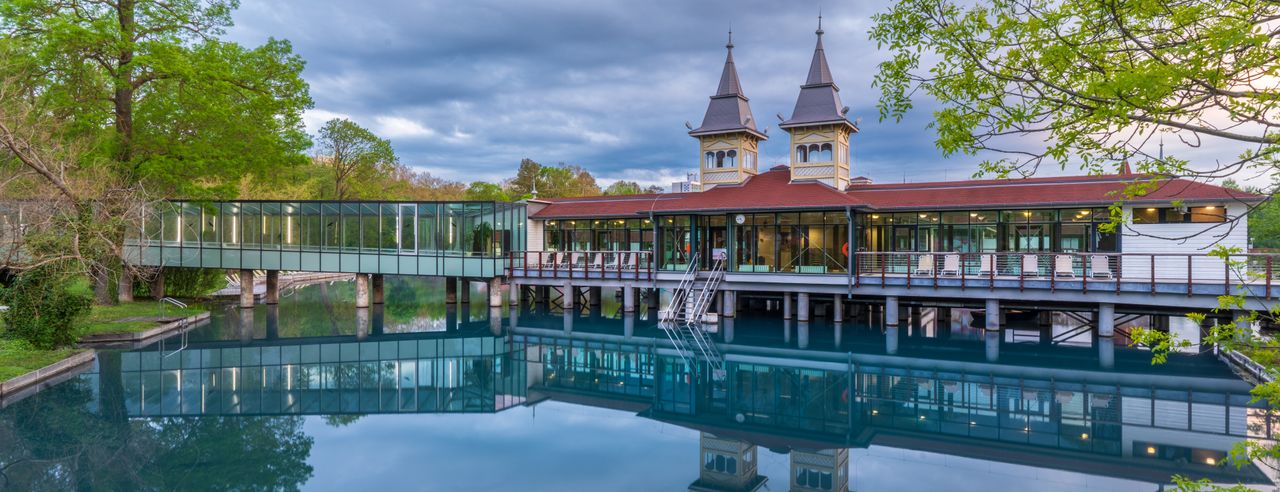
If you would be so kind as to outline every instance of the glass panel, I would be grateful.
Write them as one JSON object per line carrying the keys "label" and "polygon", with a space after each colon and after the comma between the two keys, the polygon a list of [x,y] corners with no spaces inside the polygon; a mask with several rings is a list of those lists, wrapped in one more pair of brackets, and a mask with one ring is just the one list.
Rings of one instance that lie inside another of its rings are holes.
{"label": "glass panel", "polygon": [[217,204],[212,204],[203,207],[203,212],[201,230],[201,239],[205,246],[214,247],[219,246],[220,238],[220,233],[221,207]]}
{"label": "glass panel", "polygon": [[281,206],[283,225],[283,232],[284,236],[282,242],[284,249],[297,250],[303,240],[301,230],[302,222],[300,218],[301,206],[296,203],[286,203]]}
{"label": "glass panel", "polygon": [[261,240],[263,249],[277,249],[283,241],[283,228],[281,218],[281,207],[279,203],[263,203],[260,207],[261,213],[260,224]]}
{"label": "glass panel", "polygon": [[1070,210],[1065,210],[1061,212],[1062,222],[1089,222],[1093,220],[1092,216],[1093,214],[1091,209],[1074,209]]}
{"label": "glass panel", "polygon": [[1138,224],[1153,224],[1159,222],[1159,209],[1155,208],[1135,208],[1133,212],[1133,223]]}
{"label": "glass panel", "polygon": [[947,224],[965,224],[969,223],[970,216],[971,212],[944,212],[942,215],[942,223]]}
{"label": "glass panel", "polygon": [[1190,208],[1190,221],[1198,223],[1205,222],[1226,222],[1225,208],[1220,206],[1206,206],[1204,207],[1194,207]]}
{"label": "glass panel", "polygon": [[263,224],[262,220],[260,204],[254,203],[246,203],[241,205],[240,223],[241,239],[244,248],[249,249],[260,249],[261,245]]}
{"label": "glass panel", "polygon": [[1061,229],[1058,251],[1069,252],[1087,251],[1089,243],[1089,230],[1091,226],[1084,224],[1062,224]]}
{"label": "glass panel", "polygon": [[416,229],[418,225],[416,217],[417,207],[411,204],[406,205],[401,205],[398,207],[399,213],[396,226],[399,232],[398,239],[398,247],[400,253],[409,254],[415,253],[416,235]]}
{"label": "glass panel", "polygon": [[347,250],[354,251],[358,250],[361,244],[360,237],[360,207],[356,204],[342,204],[340,216],[341,230],[341,238],[340,247]]}
{"label": "glass panel", "polygon": [[439,241],[439,226],[437,221],[439,206],[436,204],[418,204],[418,229],[417,234],[419,252],[438,252],[440,248]]}
{"label": "glass panel", "polygon": [[360,225],[361,223],[361,250],[365,252],[377,252],[381,240],[380,231],[380,224],[379,207],[375,204],[362,204],[360,208],[361,214]]}
{"label": "glass panel", "polygon": [[192,203],[184,203],[182,210],[182,241],[188,246],[197,246],[200,240],[200,234],[202,226],[201,217],[201,209],[200,205]]}
{"label": "glass panel", "polygon": [[319,204],[309,203],[304,203],[301,207],[301,213],[299,221],[301,223],[302,243],[301,245],[304,250],[314,251],[321,247],[324,234],[322,218],[320,214],[321,208]]}
{"label": "glass panel", "polygon": [[222,240],[225,247],[237,247],[240,243],[240,231],[239,220],[240,208],[238,204],[230,203],[223,203],[221,216],[222,226]]}

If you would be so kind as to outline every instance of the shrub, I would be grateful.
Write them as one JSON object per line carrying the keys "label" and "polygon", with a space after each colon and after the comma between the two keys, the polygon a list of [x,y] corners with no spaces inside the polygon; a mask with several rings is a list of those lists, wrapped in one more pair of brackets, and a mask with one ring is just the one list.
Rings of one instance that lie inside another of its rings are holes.
{"label": "shrub", "polygon": [[[190,298],[206,296],[226,286],[225,271],[216,269],[182,268],[164,268],[161,273],[164,277],[165,291],[165,296]],[[143,282],[136,282],[134,286],[134,295],[139,298],[150,296],[150,286]]]}
{"label": "shrub", "polygon": [[10,308],[2,314],[4,320],[6,337],[24,340],[39,349],[51,349],[72,344],[77,340],[76,320],[87,315],[92,305],[93,294],[88,281],[82,278],[69,279],[51,270],[38,268],[21,273],[10,287],[0,290],[0,303]]}

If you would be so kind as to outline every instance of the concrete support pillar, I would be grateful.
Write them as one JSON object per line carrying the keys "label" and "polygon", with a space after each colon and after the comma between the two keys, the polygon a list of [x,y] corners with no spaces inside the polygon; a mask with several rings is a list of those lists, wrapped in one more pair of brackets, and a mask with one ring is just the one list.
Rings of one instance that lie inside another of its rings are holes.
{"label": "concrete support pillar", "polygon": [[837,321],[833,327],[834,342],[836,347],[840,347],[842,344],[843,322]]}
{"label": "concrete support pillar", "polygon": [[266,305],[266,340],[275,340],[279,338],[278,320],[279,320],[279,305]]}
{"label": "concrete support pillar", "polygon": [[784,319],[788,320],[793,319],[792,306],[792,294],[788,292],[783,293],[783,315]]}
{"label": "concrete support pillar", "polygon": [[797,324],[797,344],[799,349],[805,349],[808,347],[810,339],[810,323],[807,321],[799,321]]}
{"label": "concrete support pillar", "polygon": [[370,276],[372,292],[372,304],[380,305],[384,303],[384,275],[380,274],[373,274]]}
{"label": "concrete support pillar", "polygon": [[1003,318],[1001,315],[1000,303],[998,299],[987,299],[985,302],[985,329],[991,331],[996,331],[1001,330]]}
{"label": "concrete support pillar", "polygon": [[[490,280],[488,284],[487,295],[488,293],[488,306],[491,308],[502,308],[502,282],[501,278],[495,277]],[[499,313],[499,318],[501,317]]]}
{"label": "concrete support pillar", "polygon": [[242,308],[252,308],[254,305],[254,290],[255,282],[252,270],[246,269],[239,270],[240,294],[239,306]]}
{"label": "concrete support pillar", "polygon": [[735,318],[726,318],[722,320],[721,325],[724,343],[733,343],[735,336]]}
{"label": "concrete support pillar", "polygon": [[789,345],[791,341],[792,337],[792,330],[794,322],[789,319],[784,319],[784,344]]}
{"label": "concrete support pillar", "polygon": [[239,338],[242,343],[251,343],[254,337],[255,313],[253,309],[241,309],[239,312]]}
{"label": "concrete support pillar", "polygon": [[885,330],[885,349],[887,354],[892,355],[896,355],[898,351],[899,333],[899,329],[897,325],[888,325]]}
{"label": "concrete support pillar", "polygon": [[602,287],[587,287],[588,295],[588,302],[591,307],[596,307],[601,306],[601,295]]}
{"label": "concrete support pillar", "polygon": [[371,322],[371,334],[376,335],[384,334],[385,330],[385,314],[384,305],[376,304],[369,307]]}
{"label": "concrete support pillar", "polygon": [[806,322],[810,320],[810,312],[811,312],[809,300],[809,294],[801,292],[797,296],[797,321]]}
{"label": "concrete support pillar", "polygon": [[724,318],[732,318],[736,316],[736,309],[737,303],[736,296],[736,292],[727,290],[722,292],[721,315]]}
{"label": "concrete support pillar", "polygon": [[[502,310],[500,305],[497,307],[490,307],[489,312],[489,325],[491,334],[495,336],[500,336],[502,332]],[[500,303],[501,296],[499,292],[498,298]]]}
{"label": "concrete support pillar", "polygon": [[884,322],[886,326],[892,327],[896,328],[899,324],[899,301],[897,297],[893,296],[885,297],[884,314]]}
{"label": "concrete support pillar", "polygon": [[267,305],[275,305],[279,303],[279,270],[268,270],[266,273],[266,287],[264,301]]}
{"label": "concrete support pillar", "polygon": [[[356,339],[359,341],[363,341],[368,338],[370,331],[371,318],[370,317],[370,310],[366,307],[355,309],[356,323]],[[367,278],[368,277],[362,274],[357,274],[357,279],[363,277]]]}
{"label": "concrete support pillar", "polygon": [[1099,356],[1099,364],[1101,368],[1108,369],[1114,368],[1114,338],[1110,337],[1099,338],[1098,344]]}
{"label": "concrete support pillar", "polygon": [[989,362],[998,362],[1000,347],[1002,332],[995,329],[991,329],[985,331],[985,350],[986,360]]}
{"label": "concrete support pillar", "polygon": [[150,292],[153,299],[158,300],[165,297],[165,288],[164,273],[162,269],[156,272],[155,275],[150,284]]}
{"label": "concrete support pillar", "polygon": [[512,282],[508,284],[508,304],[512,307],[519,307],[522,303],[522,287],[516,283]]}
{"label": "concrete support pillar", "polygon": [[458,279],[455,277],[445,277],[445,300],[446,304],[456,304],[457,300],[457,295]]}
{"label": "concrete support pillar", "polygon": [[636,310],[636,289],[629,285],[625,285],[622,287],[623,291],[623,309],[624,313],[634,313]]}
{"label": "concrete support pillar", "polygon": [[358,274],[355,275],[356,287],[356,308],[368,308],[370,305],[370,280],[368,274]]}
{"label": "concrete support pillar", "polygon": [[573,327],[575,318],[573,310],[565,310],[563,313],[563,331],[567,334],[571,334],[573,331]]}
{"label": "concrete support pillar", "polygon": [[118,287],[117,298],[119,303],[127,303],[135,301],[134,300],[133,292],[134,280],[132,275],[126,267],[120,274],[118,281]]}
{"label": "concrete support pillar", "polygon": [[462,304],[470,304],[471,284],[469,279],[461,277],[459,277],[458,294],[458,301]]}
{"label": "concrete support pillar", "polygon": [[1099,337],[1104,337],[1109,338],[1114,336],[1115,322],[1115,317],[1114,304],[1106,303],[1099,303],[1096,323]]}
{"label": "concrete support pillar", "polygon": [[838,294],[833,297],[833,320],[838,323],[843,321],[845,317],[845,311],[844,300],[841,295]]}
{"label": "concrete support pillar", "polygon": [[623,316],[624,338],[626,339],[630,339],[634,336],[635,323],[636,319],[633,314],[626,314]]}
{"label": "concrete support pillar", "polygon": [[566,311],[574,309],[577,295],[577,289],[571,284],[567,283],[563,285],[562,306]]}

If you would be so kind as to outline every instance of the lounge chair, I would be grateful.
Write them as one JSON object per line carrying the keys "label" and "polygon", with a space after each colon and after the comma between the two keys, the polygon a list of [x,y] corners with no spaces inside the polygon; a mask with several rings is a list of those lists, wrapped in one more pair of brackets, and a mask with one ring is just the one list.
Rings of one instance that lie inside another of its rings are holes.
{"label": "lounge chair", "polygon": [[1040,277],[1038,262],[1039,255],[1031,254],[1024,254],[1022,257],[1022,266],[1021,270],[1023,276]]}
{"label": "lounge chair", "polygon": [[944,257],[944,263],[943,267],[939,272],[940,275],[960,276],[960,254],[946,254]]}
{"label": "lounge chair", "polygon": [[541,265],[543,269],[551,269],[556,268],[559,264],[561,253],[551,251],[549,255],[543,255],[543,261],[542,265]]}
{"label": "lounge chair", "polygon": [[589,270],[594,271],[600,271],[604,267],[603,258],[604,253],[595,253],[592,257],[593,259],[589,266]]}
{"label": "lounge chair", "polygon": [[980,265],[978,273],[979,276],[991,276],[995,274],[995,266],[994,255],[988,254],[982,254],[980,257]]}
{"label": "lounge chair", "polygon": [[624,252],[625,258],[621,264],[621,268],[625,271],[634,271],[637,269],[637,265],[639,257],[641,256],[640,253],[635,253],[625,254]]}
{"label": "lounge chair", "polygon": [[[615,270],[619,269],[627,254],[626,252],[614,252],[610,260],[604,263],[604,269],[609,270]],[[603,255],[606,253],[600,253]]]}
{"label": "lounge chair", "polygon": [[1109,257],[1105,255],[1094,255],[1090,257],[1090,274],[1093,278],[1114,279],[1115,277],[1110,267]]}
{"label": "lounge chair", "polygon": [[930,254],[923,254],[919,256],[917,268],[913,274],[920,275],[932,275],[934,272],[935,264],[934,259],[934,255]]}
{"label": "lounge chair", "polygon": [[1055,258],[1053,274],[1055,278],[1066,278],[1075,279],[1076,277],[1073,266],[1073,257],[1070,255],[1056,255]]}

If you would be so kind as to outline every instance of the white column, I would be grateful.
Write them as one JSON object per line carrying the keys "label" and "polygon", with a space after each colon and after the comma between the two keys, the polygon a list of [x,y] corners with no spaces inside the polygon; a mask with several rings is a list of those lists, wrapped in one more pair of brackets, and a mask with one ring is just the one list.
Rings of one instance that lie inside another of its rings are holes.
{"label": "white column", "polygon": [[885,297],[884,316],[884,322],[886,326],[895,327],[899,325],[899,302],[897,297],[893,296]]}
{"label": "white column", "polygon": [[622,286],[623,292],[623,307],[624,313],[634,313],[636,310],[636,289],[629,284]]}
{"label": "white column", "polygon": [[833,317],[836,323],[841,323],[844,319],[844,301],[842,295],[836,294],[833,298]]}
{"label": "white column", "polygon": [[1000,303],[998,299],[987,299],[985,303],[985,330],[1001,330],[1001,326]]}
{"label": "white column", "polygon": [[254,290],[255,282],[252,270],[247,269],[243,269],[239,271],[240,289],[240,297],[239,306],[242,308],[252,308],[254,305]]}
{"label": "white column", "polygon": [[502,283],[501,278],[495,277],[490,280],[488,286],[488,291],[489,307],[494,308],[498,308],[502,307]]}
{"label": "white column", "polygon": [[357,273],[355,277],[356,281],[356,308],[367,308],[370,304],[370,279],[368,274]]}
{"label": "white column", "polygon": [[800,292],[797,297],[797,311],[798,321],[805,322],[809,321],[810,317],[809,293]]}
{"label": "white column", "polygon": [[1114,336],[1115,322],[1115,317],[1114,304],[1106,303],[1099,303],[1096,323],[1099,337],[1104,337],[1109,338]]}
{"label": "white column", "polygon": [[783,317],[788,320],[793,319],[792,310],[792,294],[788,292],[783,292]]}
{"label": "white column", "polygon": [[721,316],[727,318],[731,318],[736,316],[736,292],[727,290],[722,292],[723,299],[721,305]]}

